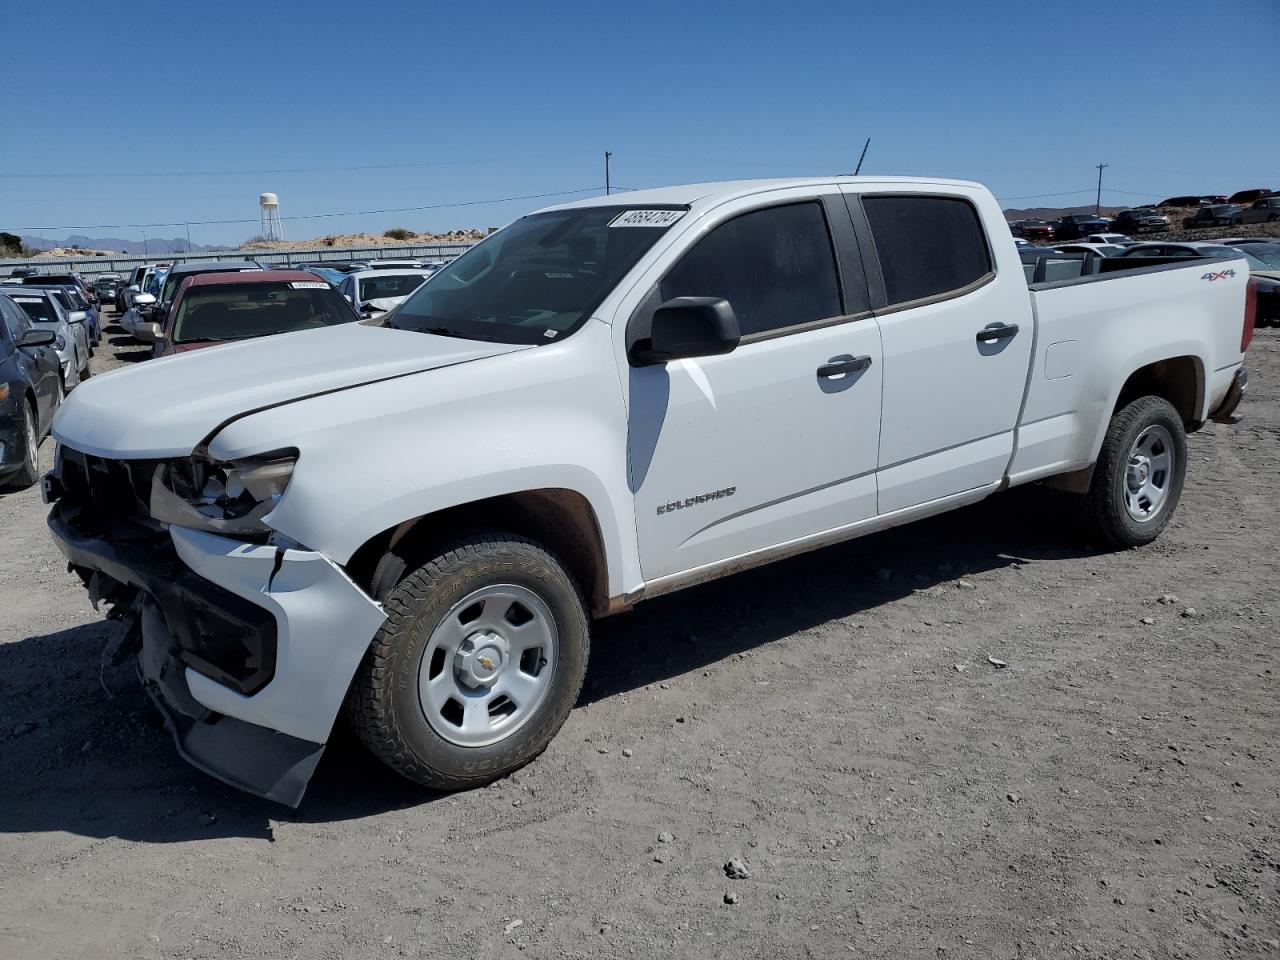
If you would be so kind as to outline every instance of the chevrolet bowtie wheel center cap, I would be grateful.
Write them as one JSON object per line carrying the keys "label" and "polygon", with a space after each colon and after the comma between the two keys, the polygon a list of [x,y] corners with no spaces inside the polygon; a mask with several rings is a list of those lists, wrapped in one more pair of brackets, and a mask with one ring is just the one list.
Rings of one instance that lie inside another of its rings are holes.
{"label": "chevrolet bowtie wheel center cap", "polygon": [[481,631],[466,637],[459,647],[454,659],[454,666],[459,682],[472,689],[490,687],[496,681],[510,657],[509,643],[500,635],[491,631]]}

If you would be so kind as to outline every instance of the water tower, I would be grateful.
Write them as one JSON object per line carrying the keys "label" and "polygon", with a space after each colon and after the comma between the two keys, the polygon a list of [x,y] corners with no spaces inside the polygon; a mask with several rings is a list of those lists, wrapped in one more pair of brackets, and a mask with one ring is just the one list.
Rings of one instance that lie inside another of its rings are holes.
{"label": "water tower", "polygon": [[275,193],[265,192],[260,195],[260,232],[263,239],[270,241],[277,241],[282,239],[278,197]]}

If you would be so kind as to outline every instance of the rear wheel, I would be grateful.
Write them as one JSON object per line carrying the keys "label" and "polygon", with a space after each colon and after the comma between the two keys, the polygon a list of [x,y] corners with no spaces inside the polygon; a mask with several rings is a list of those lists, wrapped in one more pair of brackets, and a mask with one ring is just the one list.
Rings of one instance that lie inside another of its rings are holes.
{"label": "rear wheel", "polygon": [[1162,397],[1146,396],[1131,402],[1113,416],[1101,449],[1089,490],[1085,495],[1086,515],[1094,533],[1112,547],[1122,548],[1144,545],[1156,539],[1171,519],[1180,498],[1186,469],[1186,437],[1182,420],[1172,405]]}
{"label": "rear wheel", "polygon": [[538,544],[507,533],[470,536],[453,544],[392,587],[384,603],[389,618],[376,635],[355,680],[348,710],[357,735],[375,755],[410,780],[433,789],[456,790],[480,785],[511,772],[538,756],[564,723],[581,689],[588,657],[590,629],[579,588],[562,563]]}

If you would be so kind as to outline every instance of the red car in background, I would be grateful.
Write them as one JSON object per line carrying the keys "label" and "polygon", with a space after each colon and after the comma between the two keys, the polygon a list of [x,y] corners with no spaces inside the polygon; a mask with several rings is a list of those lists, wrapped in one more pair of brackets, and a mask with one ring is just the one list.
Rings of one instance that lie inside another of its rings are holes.
{"label": "red car in background", "polygon": [[1254,202],[1265,197],[1272,195],[1273,191],[1267,188],[1255,188],[1239,191],[1233,194],[1227,199],[1227,203],[1242,205],[1252,204]]}
{"label": "red car in background", "polygon": [[1029,240],[1051,240],[1055,238],[1055,229],[1053,225],[1042,220],[1034,219],[1030,219],[1014,222],[1012,230],[1013,234]]}
{"label": "red car in background", "polygon": [[325,327],[360,320],[351,306],[330,283],[315,274],[303,271],[281,270],[198,274],[183,282],[162,327],[157,326],[153,356],[166,356],[229,342]]}

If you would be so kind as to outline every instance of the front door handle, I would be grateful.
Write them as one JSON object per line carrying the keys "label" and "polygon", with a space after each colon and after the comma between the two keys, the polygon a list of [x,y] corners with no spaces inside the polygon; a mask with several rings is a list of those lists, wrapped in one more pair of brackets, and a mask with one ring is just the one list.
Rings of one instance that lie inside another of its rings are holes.
{"label": "front door handle", "polygon": [[976,335],[976,342],[988,344],[1015,336],[1019,331],[1019,326],[1015,324],[1000,324],[980,329]]}
{"label": "front door handle", "polygon": [[856,357],[834,357],[817,369],[817,375],[821,378],[832,378],[848,374],[857,373],[870,367],[873,359],[868,355]]}

